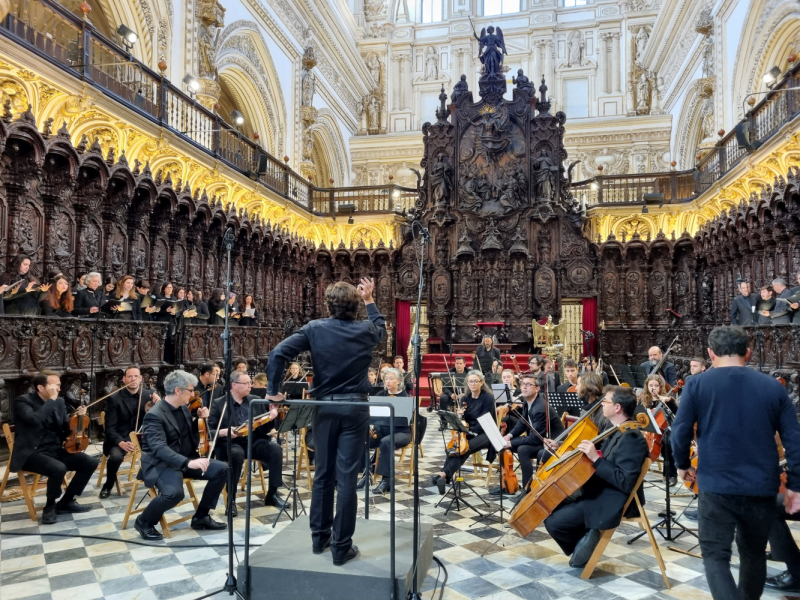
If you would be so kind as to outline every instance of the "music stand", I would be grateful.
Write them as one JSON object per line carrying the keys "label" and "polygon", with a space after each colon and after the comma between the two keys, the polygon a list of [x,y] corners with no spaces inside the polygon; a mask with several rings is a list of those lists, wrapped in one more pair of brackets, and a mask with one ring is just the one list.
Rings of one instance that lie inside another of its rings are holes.
{"label": "music stand", "polygon": [[[504,505],[503,507],[504,485],[503,469],[501,463],[501,454],[505,449],[505,440],[497,426],[497,423],[491,414],[487,413],[478,419],[484,432],[488,437],[490,442],[497,453],[499,472],[499,482],[500,488],[499,509],[493,510],[478,518],[473,525],[481,522],[486,518],[493,515],[499,511],[499,521],[502,528],[503,522]],[[504,537],[508,530],[507,530],[488,548],[480,555],[483,556],[496,544]],[[513,451],[511,449],[507,449],[508,453]],[[491,470],[491,463],[488,468]]]}
{"label": "music stand", "polygon": [[549,404],[559,415],[566,411],[572,416],[580,416],[580,412],[583,406],[584,401],[578,397],[577,393],[573,392],[562,392],[560,393],[554,392],[549,394]]}
{"label": "music stand", "polygon": [[[434,506],[438,507],[444,502],[448,495],[452,492],[452,498],[444,514],[446,515],[455,503],[455,510],[460,511],[462,503],[466,507],[474,511],[481,517],[483,517],[482,513],[466,501],[463,497],[462,486],[466,486],[469,490],[487,506],[490,506],[485,500],[478,495],[472,487],[463,478],[461,474],[461,464],[459,460],[459,467],[457,473],[452,475],[452,482],[449,489],[445,493],[444,497]],[[458,415],[454,413],[440,410],[438,413],[445,425],[446,429],[460,433],[468,434],[468,430],[462,423]],[[444,429],[442,434],[444,439]]]}
{"label": "music stand", "polygon": [[292,507],[292,515],[290,515],[286,504],[280,509],[276,516],[272,526],[274,528],[277,524],[280,517],[283,512],[293,521],[297,518],[298,514],[297,506],[299,502],[302,509],[302,513],[306,515],[306,511],[301,499],[296,485],[297,473],[297,463],[298,431],[309,424],[313,416],[314,406],[310,405],[298,405],[294,404],[290,406],[288,411],[282,420],[277,430],[278,435],[292,431],[294,440],[293,460],[292,487],[288,488],[284,481],[284,486],[289,492],[288,499],[291,499]]}
{"label": "music stand", "polygon": [[288,382],[283,384],[283,392],[287,400],[288,399],[302,399],[304,391],[309,391],[309,384],[306,380],[301,382]]}

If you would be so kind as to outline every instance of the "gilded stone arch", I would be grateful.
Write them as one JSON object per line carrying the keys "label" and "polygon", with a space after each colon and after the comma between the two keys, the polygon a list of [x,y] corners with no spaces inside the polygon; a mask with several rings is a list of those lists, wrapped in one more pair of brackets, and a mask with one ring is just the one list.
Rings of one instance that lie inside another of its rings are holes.
{"label": "gilded stone arch", "polygon": [[652,218],[641,216],[627,217],[619,220],[613,226],[612,231],[617,238],[621,240],[624,234],[627,240],[630,240],[634,233],[638,232],[639,236],[643,239],[647,239],[648,233],[652,240],[657,233],[658,228]]}
{"label": "gilded stone arch", "polygon": [[676,151],[676,158],[679,169],[692,169],[696,166],[697,160],[696,156],[698,147],[703,138],[702,124],[704,105],[708,99],[704,94],[702,80],[694,81],[687,94],[684,105],[686,109],[682,110],[677,124]]}
{"label": "gilded stone arch", "polygon": [[[7,101],[11,100],[11,109],[14,120],[27,110],[29,104],[33,105],[33,100],[34,96],[33,85],[11,76],[3,76],[0,80],[0,105],[4,105]],[[39,106],[33,108],[38,112]]]}
{"label": "gilded stone arch", "polygon": [[[777,66],[784,72],[787,67],[786,56],[799,50],[797,39],[800,39],[800,8],[795,2],[787,3],[775,3],[768,0],[756,0],[750,7],[734,65],[733,98],[743,99],[747,94],[758,91],[764,91],[765,87],[761,78],[772,66]],[[736,108],[737,119],[743,118],[741,102]],[[764,96],[757,96],[757,102]]]}
{"label": "gilded stone arch", "polygon": [[351,244],[354,246],[358,246],[362,241],[368,249],[372,244],[373,247],[377,245],[382,238],[381,234],[377,229],[373,227],[356,225],[348,232],[350,237],[346,240],[347,244]]}
{"label": "gilded stone arch", "polygon": [[[320,153],[320,160],[324,163],[327,174],[323,179],[318,175],[317,180],[323,182],[322,186],[327,187],[329,179],[334,179],[335,185],[340,186],[349,183],[350,168],[347,148],[334,114],[328,108],[318,109],[316,124],[314,128],[315,148],[315,154]],[[315,155],[315,165],[319,168],[316,159]]]}
{"label": "gilded stone arch", "polygon": [[[246,114],[254,123],[258,122],[262,130],[255,129],[263,140],[262,144],[273,154],[281,156],[285,153],[285,135],[288,116],[274,62],[256,23],[242,20],[233,23],[226,27],[220,36],[219,49],[216,56],[216,66],[221,78],[226,81],[230,81],[229,86],[247,98],[252,106],[252,115]],[[232,75],[238,71],[237,79]]]}
{"label": "gilded stone arch", "polygon": [[184,181],[185,167],[183,161],[171,156],[165,156],[163,157],[159,157],[150,164],[151,171],[155,174],[162,170],[162,180],[166,179],[167,173],[169,173],[172,181],[176,187],[178,180]]}

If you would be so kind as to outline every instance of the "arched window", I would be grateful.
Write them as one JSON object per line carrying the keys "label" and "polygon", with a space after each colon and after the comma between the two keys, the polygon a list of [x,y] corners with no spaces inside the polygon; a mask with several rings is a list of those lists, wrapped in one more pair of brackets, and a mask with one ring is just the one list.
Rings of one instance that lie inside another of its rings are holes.
{"label": "arched window", "polygon": [[515,13],[520,11],[520,0],[484,0],[484,10],[483,12],[484,16],[491,16],[495,15]]}
{"label": "arched window", "polygon": [[422,9],[421,11],[422,23],[428,23],[439,22],[443,20],[443,0],[422,0]]}

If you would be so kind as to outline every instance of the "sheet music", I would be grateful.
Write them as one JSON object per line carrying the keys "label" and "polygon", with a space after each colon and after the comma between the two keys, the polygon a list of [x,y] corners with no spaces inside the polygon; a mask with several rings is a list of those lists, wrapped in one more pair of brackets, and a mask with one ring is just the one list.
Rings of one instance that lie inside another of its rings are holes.
{"label": "sheet music", "polygon": [[486,413],[477,419],[495,450],[499,452],[501,450],[505,447],[505,440],[498,429],[495,418],[489,413]]}
{"label": "sheet music", "polygon": [[245,310],[244,315],[247,317],[253,317],[255,313],[255,308],[249,308]]}

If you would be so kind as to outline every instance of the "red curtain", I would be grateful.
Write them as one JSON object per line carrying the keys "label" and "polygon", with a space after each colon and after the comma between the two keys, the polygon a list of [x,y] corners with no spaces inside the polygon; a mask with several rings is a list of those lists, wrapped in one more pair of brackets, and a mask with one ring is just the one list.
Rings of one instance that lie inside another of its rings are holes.
{"label": "red curtain", "polygon": [[582,330],[594,333],[595,337],[587,342],[583,346],[583,353],[589,353],[597,359],[597,343],[598,325],[597,298],[586,298],[582,300]]}
{"label": "red curtain", "polygon": [[411,335],[411,301],[396,300],[396,322],[395,335],[397,354],[405,358]]}

